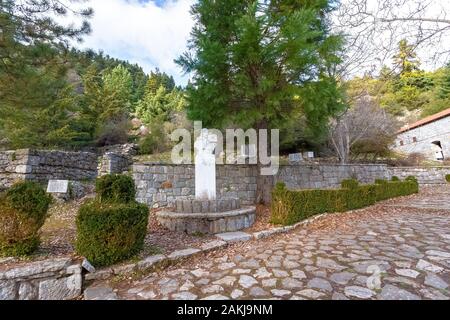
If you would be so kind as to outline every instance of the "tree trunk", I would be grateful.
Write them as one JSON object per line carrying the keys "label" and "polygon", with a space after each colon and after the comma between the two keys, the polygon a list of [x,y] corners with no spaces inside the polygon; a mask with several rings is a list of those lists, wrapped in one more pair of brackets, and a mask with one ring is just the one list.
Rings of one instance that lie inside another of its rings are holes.
{"label": "tree trunk", "polygon": [[[258,156],[257,168],[256,189],[256,199],[255,197],[256,204],[263,204],[268,205],[271,201],[271,196],[272,190],[274,186],[274,179],[273,175],[265,176],[261,175],[261,170],[263,166],[259,160]],[[268,122],[264,119],[257,123],[256,127],[258,132],[258,153],[259,151],[259,129],[268,129]],[[271,145],[270,141],[271,141],[269,134],[268,137],[268,142],[267,140],[268,149],[267,151],[269,156],[271,153]]]}

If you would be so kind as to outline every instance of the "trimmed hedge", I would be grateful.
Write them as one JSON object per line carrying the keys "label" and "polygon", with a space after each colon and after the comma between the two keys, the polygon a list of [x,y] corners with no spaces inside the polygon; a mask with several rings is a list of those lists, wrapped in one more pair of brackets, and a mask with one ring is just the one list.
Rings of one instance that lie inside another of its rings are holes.
{"label": "trimmed hedge", "polygon": [[450,174],[448,174],[445,176],[445,180],[449,183],[450,183]]}
{"label": "trimmed hedge", "polygon": [[135,193],[136,193],[134,181],[131,177],[127,175],[122,175],[111,174],[100,177],[96,181],[96,191],[97,197],[100,202],[111,202],[126,203],[135,200]]}
{"label": "trimmed hedge", "polygon": [[358,187],[359,185],[359,184],[358,180],[354,179],[346,179],[341,182],[341,186],[342,188],[353,189]]}
{"label": "trimmed hedge", "polygon": [[38,183],[26,181],[28,182],[20,182],[14,185],[4,194],[0,196],[0,256],[24,256],[33,253],[38,247],[40,243],[39,235],[39,231],[45,222],[51,201],[51,196],[46,194],[45,190]]}
{"label": "trimmed hedge", "polygon": [[76,252],[85,257],[93,264],[98,267],[107,266],[127,259],[137,254],[143,247],[148,224],[149,208],[145,205],[137,203],[134,198],[135,194],[135,185],[131,177],[123,175],[107,175],[97,179],[96,184],[97,197],[93,200],[87,201],[80,207],[76,221],[77,229]]}
{"label": "trimmed hedge", "polygon": [[413,180],[406,180],[404,181],[385,181],[376,185],[376,201],[381,201],[386,200],[392,198],[418,193],[419,191],[418,183]]}
{"label": "trimmed hedge", "polygon": [[287,189],[283,183],[278,183],[272,193],[272,222],[276,224],[291,225],[315,215],[330,212],[343,212],[369,206],[374,204],[378,201],[400,196],[409,195],[418,192],[418,186],[417,182],[411,181],[400,181],[390,182],[383,180],[379,180],[378,184],[355,186],[355,182],[347,182],[343,183],[347,188],[337,189],[318,189],[291,191]]}
{"label": "trimmed hedge", "polygon": [[85,257],[93,264],[98,267],[110,265],[127,259],[135,255],[142,249],[147,229],[149,211],[147,206],[136,203],[102,203],[95,200],[83,204],[79,211],[76,222],[78,232],[76,244],[76,251]]}

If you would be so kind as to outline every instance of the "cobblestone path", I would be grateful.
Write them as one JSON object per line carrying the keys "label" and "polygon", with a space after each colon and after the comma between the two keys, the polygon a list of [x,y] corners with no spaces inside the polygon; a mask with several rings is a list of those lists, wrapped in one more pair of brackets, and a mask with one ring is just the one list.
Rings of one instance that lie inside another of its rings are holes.
{"label": "cobblestone path", "polygon": [[450,205],[449,188],[445,188],[437,194],[416,196],[399,200],[397,209],[396,201],[348,214],[338,214],[349,221],[344,228],[337,222],[335,228],[299,228],[287,234],[263,240],[236,245],[209,255],[200,256],[137,280],[126,280],[109,285],[113,288],[112,297],[122,299],[311,299],[450,299]]}

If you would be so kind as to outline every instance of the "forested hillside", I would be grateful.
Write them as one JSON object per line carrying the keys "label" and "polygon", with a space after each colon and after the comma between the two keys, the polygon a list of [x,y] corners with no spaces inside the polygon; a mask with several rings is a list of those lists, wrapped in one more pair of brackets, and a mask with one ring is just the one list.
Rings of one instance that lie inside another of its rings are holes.
{"label": "forested hillside", "polygon": [[422,70],[420,61],[417,57],[413,47],[405,41],[400,41],[397,54],[393,58],[394,69],[385,66],[377,77],[366,76],[361,78],[356,78],[348,81],[348,93],[351,99],[355,100],[362,95],[368,94],[384,109],[404,123],[413,122],[430,115],[437,113],[450,107],[450,64],[429,72]]}
{"label": "forested hillside", "polygon": [[[294,32],[288,43],[266,40],[263,17],[267,8],[246,8],[246,3],[232,3],[202,4],[208,12],[230,11],[236,13],[231,16],[212,15],[211,22],[225,20],[206,32],[211,41],[203,42],[203,29],[194,29],[193,40],[202,54],[196,57],[189,51],[178,59],[178,64],[193,77],[186,89],[176,86],[173,77],[157,69],[147,74],[140,66],[91,50],[81,51],[74,48],[74,40],[81,40],[91,29],[86,21],[77,26],[64,27],[56,22],[54,15],[65,16],[68,10],[57,1],[33,1],[17,2],[9,0],[0,2],[0,149],[36,148],[83,149],[132,141],[140,144],[142,153],[165,152],[170,146],[167,135],[176,127],[190,128],[192,120],[203,120],[204,124],[222,129],[236,126],[280,129],[280,151],[317,150],[343,158],[353,155],[386,155],[400,125],[417,120],[450,107],[450,64],[431,71],[425,71],[415,51],[417,47],[404,40],[400,41],[389,67],[385,66],[376,76],[372,74],[361,77],[340,77],[334,72],[342,62],[343,37],[331,33],[324,15],[333,10],[327,2],[309,5],[304,20],[294,14],[280,32]],[[284,14],[271,16],[273,26],[284,22],[283,15],[290,15],[297,7],[291,4],[279,8]],[[87,9],[72,13],[87,19],[93,14]],[[317,31],[309,33],[300,32],[309,23],[316,25]],[[306,43],[310,43],[302,60],[295,55]],[[244,7],[251,11],[251,22],[241,12]],[[367,112],[372,113],[372,123],[367,123]],[[354,139],[348,128],[354,128]],[[318,42],[316,33],[322,35]]]}

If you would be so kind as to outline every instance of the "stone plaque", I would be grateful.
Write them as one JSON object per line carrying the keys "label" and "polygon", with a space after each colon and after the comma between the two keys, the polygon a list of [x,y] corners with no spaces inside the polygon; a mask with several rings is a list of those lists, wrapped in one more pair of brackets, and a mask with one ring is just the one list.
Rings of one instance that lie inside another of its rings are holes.
{"label": "stone plaque", "polygon": [[69,181],[67,180],[49,180],[47,190],[48,193],[67,193],[68,191],[68,185]]}
{"label": "stone plaque", "polygon": [[301,153],[297,153],[293,154],[289,154],[289,162],[292,163],[297,163],[303,161],[303,157]]}
{"label": "stone plaque", "polygon": [[304,152],[303,154],[304,158],[309,159],[313,159],[315,156],[314,152],[310,151],[308,152]]}

